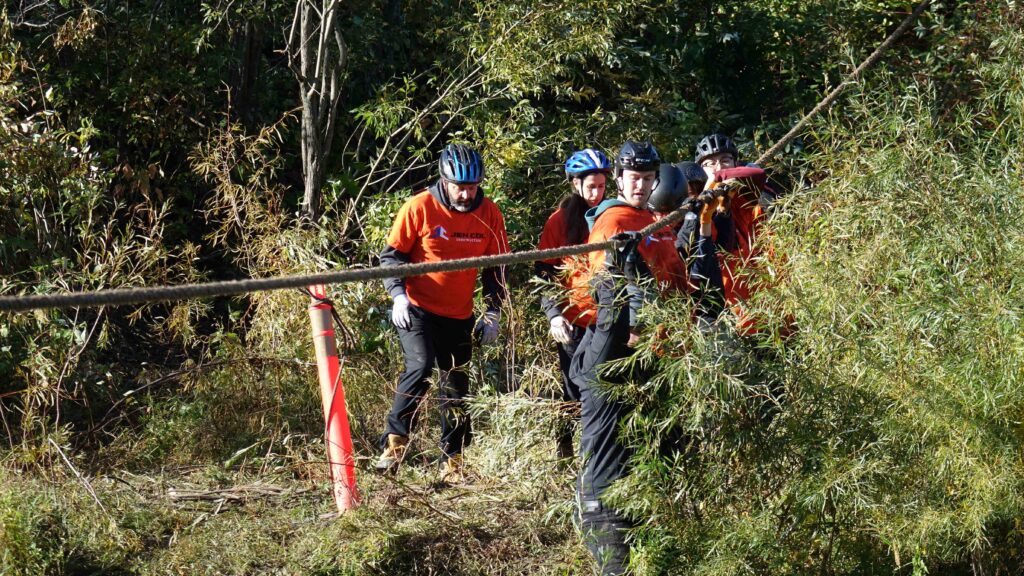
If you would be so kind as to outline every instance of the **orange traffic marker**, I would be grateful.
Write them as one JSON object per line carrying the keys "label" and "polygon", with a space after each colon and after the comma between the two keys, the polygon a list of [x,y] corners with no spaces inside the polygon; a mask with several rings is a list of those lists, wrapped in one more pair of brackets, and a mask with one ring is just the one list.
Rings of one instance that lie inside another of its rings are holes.
{"label": "orange traffic marker", "polygon": [[340,370],[331,304],[326,301],[325,285],[315,285],[308,288],[313,298],[309,308],[325,422],[325,437],[332,490],[339,514],[356,507],[359,499],[356,483],[353,450],[343,385],[340,376]]}

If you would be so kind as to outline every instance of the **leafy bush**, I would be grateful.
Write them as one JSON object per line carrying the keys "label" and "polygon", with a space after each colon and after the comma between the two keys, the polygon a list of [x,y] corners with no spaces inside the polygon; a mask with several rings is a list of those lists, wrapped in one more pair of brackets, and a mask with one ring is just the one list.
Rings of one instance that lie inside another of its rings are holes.
{"label": "leafy bush", "polygon": [[[702,574],[771,573],[1018,572],[1022,499],[1020,415],[1024,402],[1019,384],[1024,373],[1021,291],[1024,191],[1018,159],[1024,125],[1024,35],[1010,24],[984,20],[972,31],[987,30],[989,49],[972,58],[968,70],[978,89],[952,109],[944,107],[942,79],[905,79],[886,74],[847,104],[848,113],[820,124],[814,136],[819,149],[805,161],[821,176],[816,186],[789,197],[772,220],[766,244],[772,276],[757,305],[772,318],[791,318],[795,331],[789,338],[768,334],[739,343],[687,334],[690,352],[658,361],[659,377],[633,393],[643,407],[627,425],[638,441],[638,473],[621,487],[622,502],[644,520],[637,533],[645,571]],[[779,407],[765,410],[764,404],[782,391]]]}

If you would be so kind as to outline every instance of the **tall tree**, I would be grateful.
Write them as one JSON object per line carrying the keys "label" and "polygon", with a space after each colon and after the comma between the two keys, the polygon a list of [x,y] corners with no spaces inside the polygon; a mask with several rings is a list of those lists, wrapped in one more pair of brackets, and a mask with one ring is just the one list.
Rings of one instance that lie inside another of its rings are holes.
{"label": "tall tree", "polygon": [[301,134],[301,156],[304,184],[302,215],[311,221],[317,221],[321,211],[321,193],[326,167],[326,160],[332,143],[342,89],[342,77],[348,57],[348,48],[341,33],[339,22],[339,0],[298,0],[288,38],[288,64],[295,74],[299,84],[302,109]]}

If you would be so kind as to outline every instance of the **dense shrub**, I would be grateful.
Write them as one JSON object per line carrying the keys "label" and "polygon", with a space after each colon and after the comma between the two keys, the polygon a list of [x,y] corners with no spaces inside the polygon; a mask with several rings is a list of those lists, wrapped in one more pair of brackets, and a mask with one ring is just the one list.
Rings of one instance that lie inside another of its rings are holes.
{"label": "dense shrub", "polygon": [[646,521],[639,531],[644,568],[696,574],[777,573],[968,573],[1016,573],[1019,569],[1021,490],[1024,485],[1019,417],[1024,401],[1020,385],[1024,367],[1021,285],[1024,194],[1019,160],[1024,106],[1024,36],[1012,26],[990,20],[978,24],[986,30],[988,49],[971,57],[966,71],[978,89],[952,108],[945,107],[946,80],[882,74],[814,133],[818,149],[805,160],[820,176],[816,186],[789,197],[772,220],[766,244],[770,287],[761,292],[758,305],[772,318],[790,318],[795,332],[789,337],[767,334],[736,343],[690,335],[690,353],[658,361],[660,375],[646,387],[634,391],[644,407],[628,425],[639,441],[638,472],[623,488],[624,502]]}

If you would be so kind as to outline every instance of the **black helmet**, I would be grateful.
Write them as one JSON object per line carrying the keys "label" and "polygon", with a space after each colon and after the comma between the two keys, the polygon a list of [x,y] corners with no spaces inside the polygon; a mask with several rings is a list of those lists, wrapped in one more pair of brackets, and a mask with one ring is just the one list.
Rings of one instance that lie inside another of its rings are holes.
{"label": "black helmet", "polygon": [[648,200],[648,206],[650,210],[661,213],[668,213],[678,209],[683,200],[687,196],[686,181],[682,173],[677,167],[670,164],[662,164],[659,169],[659,174]]}
{"label": "black helmet", "polygon": [[623,170],[632,170],[640,172],[657,171],[661,162],[657,151],[651,143],[647,141],[639,142],[627,141],[620,150],[617,156],[615,164],[615,177],[621,176]]}
{"label": "black helmet", "polygon": [[682,174],[682,176],[686,183],[697,182],[703,187],[708,179],[707,173],[697,163],[688,161],[682,161],[674,165]]}
{"label": "black helmet", "polygon": [[479,153],[469,146],[462,144],[449,144],[442,150],[439,162],[439,171],[442,178],[455,183],[478,183],[483,179],[484,173],[483,161]]}
{"label": "black helmet", "polygon": [[728,153],[732,155],[734,159],[738,159],[738,151],[736,146],[730,138],[720,133],[713,133],[701,139],[696,147],[694,163],[699,164],[706,158],[713,155],[721,153]]}

